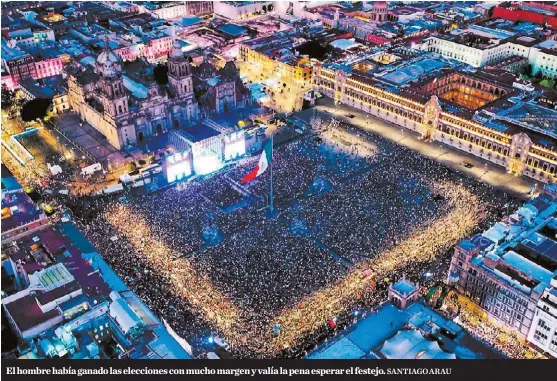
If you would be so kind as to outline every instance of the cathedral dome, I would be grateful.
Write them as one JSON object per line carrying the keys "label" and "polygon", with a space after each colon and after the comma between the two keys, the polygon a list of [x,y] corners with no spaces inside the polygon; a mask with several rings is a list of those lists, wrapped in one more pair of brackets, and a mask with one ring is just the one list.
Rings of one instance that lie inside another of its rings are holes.
{"label": "cathedral dome", "polygon": [[105,42],[105,47],[103,51],[97,58],[96,62],[97,72],[101,74],[106,77],[114,77],[121,69],[121,58],[109,48],[108,39]]}
{"label": "cathedral dome", "polygon": [[102,65],[106,65],[115,64],[120,62],[120,58],[117,54],[110,50],[106,49],[97,57],[97,63]]}
{"label": "cathedral dome", "polygon": [[234,62],[232,61],[228,61],[225,65],[220,71],[223,76],[228,77],[233,77],[237,76],[239,71],[238,70]]}

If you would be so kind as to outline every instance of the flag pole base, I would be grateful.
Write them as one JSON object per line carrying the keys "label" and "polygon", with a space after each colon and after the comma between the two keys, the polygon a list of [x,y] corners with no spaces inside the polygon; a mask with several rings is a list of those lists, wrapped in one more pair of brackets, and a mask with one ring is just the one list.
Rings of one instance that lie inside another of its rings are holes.
{"label": "flag pole base", "polygon": [[279,214],[277,210],[275,209],[271,210],[269,207],[265,213],[265,217],[269,219],[275,219]]}

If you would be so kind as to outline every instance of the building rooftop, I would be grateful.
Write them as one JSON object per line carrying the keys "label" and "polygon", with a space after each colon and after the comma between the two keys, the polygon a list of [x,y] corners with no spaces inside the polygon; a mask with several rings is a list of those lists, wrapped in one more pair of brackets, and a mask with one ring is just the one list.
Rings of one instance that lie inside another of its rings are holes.
{"label": "building rooftop", "polygon": [[13,175],[6,166],[2,162],[1,167],[1,187],[2,193],[7,192],[14,192],[22,189],[22,187]]}
{"label": "building rooftop", "polygon": [[63,286],[74,281],[74,278],[64,265],[65,264],[60,263],[46,268],[36,273],[35,274],[45,291],[51,291],[55,289]]}
{"label": "building rooftop", "polygon": [[516,32],[509,31],[498,29],[494,29],[478,25],[470,25],[464,29],[456,29],[447,34],[437,35],[434,37],[461,44],[481,50],[493,48],[517,35]]}
{"label": "building rooftop", "polygon": [[247,30],[246,29],[234,24],[226,24],[221,26],[217,29],[233,37],[236,37],[241,35],[247,32]]}
{"label": "building rooftop", "polygon": [[212,137],[220,135],[220,132],[210,127],[206,123],[201,122],[193,126],[189,127],[184,130],[184,137],[192,143],[196,143]]}
{"label": "building rooftop", "polygon": [[390,82],[397,85],[404,85],[418,80],[424,76],[429,75],[444,68],[448,67],[448,64],[443,60],[439,60],[432,58],[424,58],[408,64],[407,62],[403,64],[391,71],[386,72],[386,74],[378,76],[381,80]]}
{"label": "building rooftop", "polygon": [[552,272],[533,262],[513,251],[510,251],[501,256],[502,260],[514,268],[519,270],[530,277],[539,282],[549,285],[550,281],[553,276]]}
{"label": "building rooftop", "polygon": [[[328,342],[319,346],[307,355],[307,359],[366,359],[389,358],[468,358],[472,357],[481,358],[502,358],[497,353],[475,340],[469,335],[462,328],[421,303],[416,301],[402,311],[390,303],[383,304],[380,308],[363,318]],[[421,331],[431,333],[434,337],[438,336],[446,345],[448,352],[435,345],[436,341],[425,338]],[[454,340],[443,335],[443,331],[451,332]]]}
{"label": "building rooftop", "polygon": [[17,46],[13,47],[8,46],[7,42],[2,37],[1,44],[1,51],[2,59],[5,60],[14,60],[25,57],[31,57],[30,55],[22,50],[18,47]]}
{"label": "building rooftop", "polygon": [[533,232],[520,243],[538,254],[548,258],[548,259],[557,263],[557,242],[537,232]]}
{"label": "building rooftop", "polygon": [[39,325],[59,316],[60,312],[56,309],[51,310],[47,312],[43,312],[35,296],[27,295],[13,301],[4,305],[14,320],[17,326],[22,332]]}
{"label": "building rooftop", "polygon": [[418,288],[416,287],[411,283],[403,279],[402,279],[398,281],[392,286],[392,289],[399,293],[403,295],[408,295],[418,290]]}
{"label": "building rooftop", "polygon": [[435,341],[427,340],[419,331],[411,330],[404,330],[398,332],[395,336],[385,342],[380,351],[386,359],[432,359],[437,360],[452,359],[456,359],[456,355],[453,353],[448,353],[442,350],[438,343]]}
{"label": "building rooftop", "polygon": [[497,278],[502,282],[526,295],[530,295],[533,292],[540,292],[550,284],[551,280],[557,273],[557,244],[552,238],[557,230],[557,226],[553,226],[554,219],[553,215],[557,209],[557,202],[551,194],[545,193],[553,188],[550,184],[543,190],[541,195],[530,201],[514,213],[495,224],[485,232],[472,238],[474,247],[463,247],[461,242],[460,247],[470,250],[477,246],[481,249],[480,253],[471,260],[472,265],[477,267]]}
{"label": "building rooftop", "polygon": [[256,1],[221,1],[222,3],[235,7],[241,7],[253,4]]}
{"label": "building rooftop", "polygon": [[[123,282],[96,252],[94,248],[72,222],[68,221],[56,226],[49,226],[46,230],[18,242],[19,250],[7,254],[15,261],[20,261],[21,265],[13,275],[22,277],[22,268],[28,275],[29,289],[36,290],[33,295],[28,294],[25,289],[15,292],[3,299],[7,312],[15,322],[18,329],[28,339],[41,334],[41,340],[36,347],[32,345],[33,356],[40,358],[72,353],[71,358],[93,358],[99,354],[92,327],[113,325],[106,331],[121,347],[134,353],[133,358],[191,358],[187,351],[189,345],[172,331],[173,336],[149,309]],[[132,333],[143,335],[143,339],[135,345],[125,337],[133,327]],[[78,343],[82,349],[71,352],[71,347]],[[49,321],[45,331],[40,332],[40,325]],[[102,358],[107,357],[106,353],[99,353]],[[96,321],[88,326],[88,321]],[[28,356],[25,351],[22,356]]]}
{"label": "building rooftop", "polygon": [[44,213],[29,197],[24,191],[18,191],[5,195],[1,202],[2,214],[1,220],[2,224],[2,231],[5,232],[15,228],[19,226],[27,224],[33,221],[46,218]]}

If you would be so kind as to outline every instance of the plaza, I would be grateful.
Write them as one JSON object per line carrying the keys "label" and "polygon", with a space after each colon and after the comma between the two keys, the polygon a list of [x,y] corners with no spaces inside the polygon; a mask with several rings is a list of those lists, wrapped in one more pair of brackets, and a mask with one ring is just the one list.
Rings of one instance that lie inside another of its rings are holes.
{"label": "plaza", "polygon": [[[490,187],[458,174],[434,162],[373,134],[357,131],[347,124],[333,123],[301,139],[276,147],[273,161],[275,196],[278,216],[271,220],[264,216],[269,183],[267,175],[244,186],[238,182],[249,170],[256,158],[247,159],[235,166],[228,167],[211,177],[140,197],[135,201],[107,199],[91,201],[97,216],[84,221],[86,233],[105,258],[153,310],[165,318],[180,334],[200,346],[213,334],[222,335],[231,346],[233,355],[240,357],[292,357],[321,335],[330,318],[341,318],[358,304],[373,306],[383,296],[385,280],[403,274],[419,278],[432,261],[439,263],[438,273],[441,277],[448,265],[444,253],[461,238],[475,229],[477,225],[496,216],[505,202],[514,200]],[[213,195],[232,204],[244,201],[242,207],[224,212]]]}

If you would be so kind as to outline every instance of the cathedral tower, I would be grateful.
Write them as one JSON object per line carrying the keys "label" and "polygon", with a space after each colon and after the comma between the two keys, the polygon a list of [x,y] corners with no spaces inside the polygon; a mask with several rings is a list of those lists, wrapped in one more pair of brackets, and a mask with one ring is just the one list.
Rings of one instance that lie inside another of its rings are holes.
{"label": "cathedral tower", "polygon": [[122,69],[120,57],[110,49],[108,40],[105,40],[105,46],[104,50],[98,57],[96,63],[97,72],[101,75],[100,86],[101,96],[105,112],[114,117],[127,114],[128,110],[128,100],[121,73]]}
{"label": "cathedral tower", "polygon": [[177,97],[191,96],[193,92],[193,88],[191,68],[188,58],[185,57],[181,49],[177,40],[174,40],[173,49],[169,55],[168,64],[168,71],[169,83]]}

